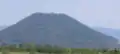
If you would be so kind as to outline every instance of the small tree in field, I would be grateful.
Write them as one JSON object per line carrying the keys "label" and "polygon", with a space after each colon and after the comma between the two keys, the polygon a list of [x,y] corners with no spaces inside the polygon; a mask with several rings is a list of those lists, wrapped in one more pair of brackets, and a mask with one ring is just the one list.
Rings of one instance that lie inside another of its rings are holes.
{"label": "small tree in field", "polygon": [[67,54],[72,54],[72,49],[70,48],[66,48]]}
{"label": "small tree in field", "polygon": [[36,49],[35,44],[29,44],[30,48],[29,46],[30,50],[29,53],[31,54],[35,54],[36,53]]}

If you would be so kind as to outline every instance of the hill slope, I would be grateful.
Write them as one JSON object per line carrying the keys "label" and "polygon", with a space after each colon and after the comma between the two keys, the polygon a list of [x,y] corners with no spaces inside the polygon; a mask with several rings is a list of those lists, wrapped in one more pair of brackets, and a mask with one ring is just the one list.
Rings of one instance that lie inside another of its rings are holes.
{"label": "hill slope", "polygon": [[120,29],[118,29],[106,28],[97,27],[96,29],[96,27],[92,28],[97,31],[99,31],[107,35],[113,36],[114,37],[120,40]]}
{"label": "hill slope", "polygon": [[6,26],[0,26],[0,31],[8,27]]}
{"label": "hill slope", "polygon": [[8,42],[32,42],[40,44],[48,44],[61,46],[66,47],[85,47],[89,48],[98,47],[112,47],[116,46],[117,40],[114,38],[110,36],[107,36],[99,32],[93,30],[88,27],[77,21],[71,17],[64,14],[45,13],[35,13],[31,15],[20,21],[16,24],[9,27],[0,32],[0,36],[1,40]]}

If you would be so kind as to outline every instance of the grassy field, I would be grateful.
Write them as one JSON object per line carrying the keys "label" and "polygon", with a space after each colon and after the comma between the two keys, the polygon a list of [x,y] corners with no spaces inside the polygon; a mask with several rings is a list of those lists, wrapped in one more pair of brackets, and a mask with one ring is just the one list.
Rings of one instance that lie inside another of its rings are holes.
{"label": "grassy field", "polygon": [[[9,54],[29,54],[29,52],[9,52]],[[2,54],[2,52],[0,52],[0,54]]]}
{"label": "grassy field", "polygon": [[[9,54],[29,54],[29,52],[9,52]],[[45,54],[43,53],[37,53],[36,51],[36,54]],[[0,52],[0,54],[2,54],[2,52]]]}
{"label": "grassy field", "polygon": [[41,46],[37,46],[31,44],[27,45],[27,48],[26,45],[21,46],[21,44],[18,48],[17,45],[11,45],[13,46],[9,45],[0,47],[0,54],[120,54],[120,49],[118,48],[119,49],[116,48],[111,50],[106,48],[107,49],[96,49],[82,48],[64,48],[53,46],[45,45],[43,46],[39,45]]}
{"label": "grassy field", "polygon": [[[87,52],[87,51],[83,53],[69,53],[72,54],[116,54],[116,53],[106,52],[105,53],[99,52]],[[7,54],[31,54],[28,52],[10,52]],[[51,54],[49,53],[40,53],[36,52],[35,54]],[[54,54],[61,54],[59,53],[51,53]],[[64,54],[70,54],[68,53],[61,53]],[[0,54],[2,54],[2,52],[0,52]],[[120,54],[120,53],[117,53],[118,54]]]}

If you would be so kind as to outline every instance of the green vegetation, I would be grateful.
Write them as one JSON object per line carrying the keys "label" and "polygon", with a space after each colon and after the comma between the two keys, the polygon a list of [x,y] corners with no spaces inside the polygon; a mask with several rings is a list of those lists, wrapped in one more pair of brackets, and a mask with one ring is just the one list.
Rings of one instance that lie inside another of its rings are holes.
{"label": "green vegetation", "polygon": [[117,48],[111,50],[109,49],[93,49],[79,48],[64,48],[56,46],[45,45],[41,45],[29,44],[15,44],[13,45],[6,45],[1,47],[0,49],[1,53],[0,54],[40,54],[44,53],[51,54],[120,54],[120,53],[119,49],[115,49]]}

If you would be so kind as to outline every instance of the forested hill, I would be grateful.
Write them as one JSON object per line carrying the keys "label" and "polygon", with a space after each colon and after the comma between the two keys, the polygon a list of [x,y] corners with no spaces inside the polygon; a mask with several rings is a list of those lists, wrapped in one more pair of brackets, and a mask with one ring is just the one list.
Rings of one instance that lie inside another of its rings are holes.
{"label": "forested hill", "polygon": [[5,29],[0,32],[0,39],[9,43],[20,43],[33,42],[39,44],[45,44],[56,45],[64,47],[78,47],[76,48],[81,47],[91,48],[100,47],[98,48],[107,47],[115,47],[117,43],[117,39],[113,38],[112,36],[108,36],[94,30],[93,30],[85,25],[79,22],[73,18],[65,14],[51,13],[34,13],[30,15],[31,16],[26,17],[22,20],[15,24]]}

